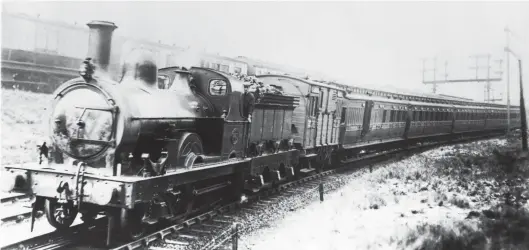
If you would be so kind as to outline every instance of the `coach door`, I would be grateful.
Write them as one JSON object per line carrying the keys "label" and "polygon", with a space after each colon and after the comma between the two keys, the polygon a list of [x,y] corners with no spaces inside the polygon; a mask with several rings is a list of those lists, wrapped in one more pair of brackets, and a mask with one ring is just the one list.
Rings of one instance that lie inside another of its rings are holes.
{"label": "coach door", "polygon": [[317,126],[317,118],[319,102],[317,96],[309,96],[308,99],[308,111],[307,126],[307,130],[305,135],[305,139],[306,145],[309,148],[315,147],[316,142]]}
{"label": "coach door", "polygon": [[366,136],[370,129],[371,119],[371,115],[373,107],[374,109],[374,105],[373,101],[366,101],[365,104],[364,116],[363,123],[363,127],[361,135],[362,138]]}

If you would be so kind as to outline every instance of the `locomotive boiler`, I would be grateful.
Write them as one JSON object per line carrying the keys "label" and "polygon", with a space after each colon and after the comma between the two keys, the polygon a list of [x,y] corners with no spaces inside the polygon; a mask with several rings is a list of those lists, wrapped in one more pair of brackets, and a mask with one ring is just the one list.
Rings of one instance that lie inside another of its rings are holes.
{"label": "locomotive boiler", "polygon": [[[123,76],[119,83],[109,79],[105,71],[108,65],[111,33],[115,27],[112,23],[98,22],[89,23],[91,29],[90,50],[89,58],[82,67],[83,77],[69,81],[56,90],[50,121],[50,133],[53,144],[52,155],[53,163],[63,163],[65,157],[81,161],[87,165],[87,173],[92,167],[97,174],[111,176],[136,175],[140,167],[143,175],[158,175],[170,168],[186,165],[189,167],[202,151],[199,140],[191,134],[196,126],[196,118],[205,117],[204,102],[191,92],[157,91],[157,68],[153,58],[143,50],[135,50],[127,58],[123,66]],[[179,146],[175,139],[181,141],[191,141],[194,152],[190,151],[185,155],[176,153]],[[189,84],[189,81],[182,81],[177,84]],[[195,158],[186,162],[187,156]],[[189,152],[197,155],[189,156]],[[192,76],[188,73],[186,78]]]}

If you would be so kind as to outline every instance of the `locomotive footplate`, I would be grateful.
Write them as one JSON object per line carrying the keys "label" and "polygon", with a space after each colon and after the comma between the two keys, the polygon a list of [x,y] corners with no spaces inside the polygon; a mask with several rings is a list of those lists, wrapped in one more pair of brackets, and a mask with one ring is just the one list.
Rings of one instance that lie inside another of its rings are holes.
{"label": "locomotive footplate", "polygon": [[42,197],[70,200],[76,203],[90,203],[98,205],[133,209],[136,203],[152,199],[155,194],[179,186],[211,178],[229,175],[242,171],[247,171],[249,158],[205,165],[190,169],[182,169],[159,176],[150,177],[122,176],[102,176],[93,174],[88,166],[84,174],[81,187],[76,189],[77,171],[72,167],[68,169],[65,164],[44,167],[36,163],[17,166],[7,166],[2,174],[3,180],[11,180],[11,183],[3,182],[3,190],[8,191],[15,190]]}

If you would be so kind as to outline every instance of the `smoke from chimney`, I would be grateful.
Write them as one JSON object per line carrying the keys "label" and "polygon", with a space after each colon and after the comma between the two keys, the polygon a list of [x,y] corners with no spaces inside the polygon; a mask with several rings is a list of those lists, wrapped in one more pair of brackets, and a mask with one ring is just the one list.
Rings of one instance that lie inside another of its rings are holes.
{"label": "smoke from chimney", "polygon": [[117,27],[113,22],[101,21],[93,21],[87,24],[90,30],[89,37],[89,47],[88,55],[96,64],[98,68],[106,72],[108,69],[110,58],[111,47],[112,37],[113,32]]}

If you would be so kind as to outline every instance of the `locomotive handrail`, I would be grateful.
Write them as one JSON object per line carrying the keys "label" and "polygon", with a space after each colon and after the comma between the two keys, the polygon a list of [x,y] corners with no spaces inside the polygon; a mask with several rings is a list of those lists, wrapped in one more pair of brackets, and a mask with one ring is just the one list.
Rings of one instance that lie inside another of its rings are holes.
{"label": "locomotive handrail", "polygon": [[75,106],[75,108],[83,109],[92,110],[102,111],[113,112],[115,111],[117,107],[109,107],[111,108],[105,107],[89,106]]}
{"label": "locomotive handrail", "polygon": [[105,141],[103,140],[94,140],[90,139],[76,138],[71,138],[71,142],[88,143],[100,145],[113,145],[114,141],[114,140]]}

